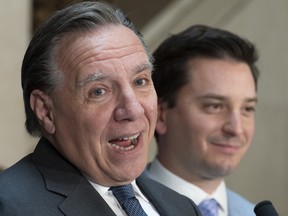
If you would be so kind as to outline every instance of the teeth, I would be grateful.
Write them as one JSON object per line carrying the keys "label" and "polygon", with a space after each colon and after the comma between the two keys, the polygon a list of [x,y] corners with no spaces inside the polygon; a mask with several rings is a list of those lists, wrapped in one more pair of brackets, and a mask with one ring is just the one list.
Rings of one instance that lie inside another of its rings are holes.
{"label": "teeth", "polygon": [[134,142],[135,144],[135,139],[137,142],[137,139],[139,135],[140,134],[136,134],[136,135],[129,137],[125,137],[119,140],[126,140],[124,141],[131,140],[133,144]]}
{"label": "teeth", "polygon": [[133,145],[131,145],[127,147],[121,147],[115,144],[111,144],[112,146],[113,147],[119,150],[126,151],[134,149],[135,146]]}
{"label": "teeth", "polygon": [[140,134],[135,134],[137,135],[134,135],[130,137],[124,137],[118,140],[123,141],[129,141],[127,140],[131,141],[131,145],[127,146],[128,147],[123,147],[111,142],[110,143],[112,146],[113,147],[119,150],[126,151],[134,149],[136,144],[137,144],[138,138]]}

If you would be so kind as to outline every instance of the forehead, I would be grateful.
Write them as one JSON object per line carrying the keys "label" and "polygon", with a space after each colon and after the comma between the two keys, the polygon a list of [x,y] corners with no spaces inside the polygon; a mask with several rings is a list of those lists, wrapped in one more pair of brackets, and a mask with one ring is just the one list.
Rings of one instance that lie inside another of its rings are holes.
{"label": "forehead", "polygon": [[255,83],[249,66],[245,63],[229,59],[216,59],[199,58],[191,60],[188,64],[188,71],[190,79],[190,84],[194,90],[205,91],[214,91],[220,94],[231,94],[246,95],[250,97],[255,96]]}
{"label": "forehead", "polygon": [[[143,50],[144,48],[141,43],[139,39],[133,31],[121,25],[109,25],[103,26],[95,30],[86,32],[79,32],[71,33],[66,35],[60,40],[58,48],[58,57],[65,56],[69,56],[72,58],[77,58],[77,55],[80,55],[83,50],[87,49],[87,51],[92,50],[96,48],[99,52],[97,55],[105,57],[105,53],[111,50],[116,50],[120,51],[120,49],[125,48],[128,53],[131,50],[135,51],[135,49]],[[65,55],[68,53],[70,55]]]}
{"label": "forehead", "polygon": [[93,69],[98,66],[114,68],[120,66],[127,67],[129,66],[134,67],[138,64],[142,64],[148,61],[148,57],[144,47],[138,37],[132,30],[120,25],[110,25],[101,27],[98,29],[90,32],[70,34],[63,37],[60,42],[58,52],[58,64],[63,71],[66,72],[76,71],[77,73]]}

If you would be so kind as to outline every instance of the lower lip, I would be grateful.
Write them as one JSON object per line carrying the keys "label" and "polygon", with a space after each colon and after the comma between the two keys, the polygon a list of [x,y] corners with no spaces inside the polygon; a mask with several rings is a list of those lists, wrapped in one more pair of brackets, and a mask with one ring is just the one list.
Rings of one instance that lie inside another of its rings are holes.
{"label": "lower lip", "polygon": [[236,154],[239,150],[240,148],[239,147],[224,145],[213,144],[213,146],[222,152],[226,154]]}

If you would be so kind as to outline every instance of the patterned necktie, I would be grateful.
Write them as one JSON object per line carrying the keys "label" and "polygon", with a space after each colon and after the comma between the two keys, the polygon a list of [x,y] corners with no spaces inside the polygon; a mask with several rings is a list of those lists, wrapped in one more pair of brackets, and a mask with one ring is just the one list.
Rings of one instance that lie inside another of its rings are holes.
{"label": "patterned necktie", "polygon": [[202,201],[198,206],[198,207],[202,215],[203,216],[218,216],[218,205],[216,200],[214,199],[209,199]]}
{"label": "patterned necktie", "polygon": [[129,185],[111,187],[110,190],[112,190],[112,191],[114,195],[117,199],[121,206],[128,216],[147,216],[147,215],[142,208],[139,202],[135,196],[133,189],[131,184],[127,184]]}

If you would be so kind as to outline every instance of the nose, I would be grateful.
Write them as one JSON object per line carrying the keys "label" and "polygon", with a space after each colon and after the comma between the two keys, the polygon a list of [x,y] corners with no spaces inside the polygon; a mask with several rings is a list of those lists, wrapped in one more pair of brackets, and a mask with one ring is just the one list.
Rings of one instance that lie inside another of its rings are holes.
{"label": "nose", "polygon": [[239,135],[243,133],[243,126],[240,113],[236,112],[231,112],[227,117],[227,118],[225,122],[223,129],[226,134],[230,136],[235,136]]}
{"label": "nose", "polygon": [[144,109],[142,105],[141,104],[139,99],[135,93],[132,88],[130,88],[120,93],[119,102],[118,106],[116,107],[115,114],[115,120],[118,121],[130,121],[130,122],[134,121],[144,114]]}

